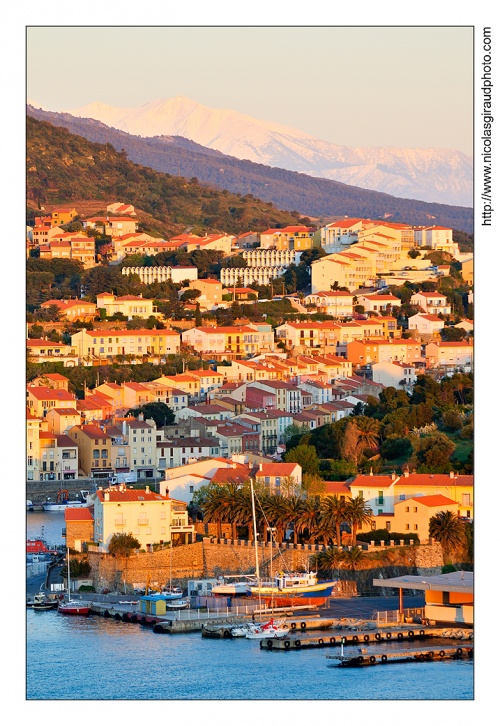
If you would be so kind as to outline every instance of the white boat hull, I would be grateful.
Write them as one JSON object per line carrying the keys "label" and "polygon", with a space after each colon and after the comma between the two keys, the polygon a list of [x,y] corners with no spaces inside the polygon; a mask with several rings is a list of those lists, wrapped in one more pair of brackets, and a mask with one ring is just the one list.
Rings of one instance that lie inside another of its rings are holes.
{"label": "white boat hull", "polygon": [[79,508],[88,507],[87,503],[79,500],[71,501],[57,503],[48,503],[43,505],[43,510],[48,512],[55,511],[63,511],[68,508]]}

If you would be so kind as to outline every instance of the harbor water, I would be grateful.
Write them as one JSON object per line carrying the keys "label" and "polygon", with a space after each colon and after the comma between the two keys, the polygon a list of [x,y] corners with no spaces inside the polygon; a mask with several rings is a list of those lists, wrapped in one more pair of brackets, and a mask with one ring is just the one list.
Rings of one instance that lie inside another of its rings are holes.
{"label": "harbor water", "polygon": [[[248,640],[244,638],[215,640],[202,638],[200,632],[170,635],[153,633],[150,627],[107,619],[94,615],[87,617],[66,617],[54,611],[40,612],[26,609],[26,699],[42,701],[59,700],[193,700],[344,700],[473,700],[473,662],[468,660],[400,663],[368,668],[346,669],[331,665],[336,662],[326,658],[326,654],[335,654],[334,649],[285,652],[261,650],[259,640]],[[47,542],[54,545],[63,543],[64,513],[34,513],[27,514],[27,537],[38,537],[43,526]]]}

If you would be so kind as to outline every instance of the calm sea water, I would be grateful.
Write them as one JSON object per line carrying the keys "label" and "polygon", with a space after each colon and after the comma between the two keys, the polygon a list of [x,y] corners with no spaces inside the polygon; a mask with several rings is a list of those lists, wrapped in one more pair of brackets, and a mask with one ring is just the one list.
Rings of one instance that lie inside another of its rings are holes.
{"label": "calm sea water", "polygon": [[42,538],[47,542],[49,546],[54,546],[64,544],[65,540],[62,536],[62,531],[65,527],[64,511],[56,512],[45,512],[27,512],[26,517],[26,534],[27,538]]}
{"label": "calm sea water", "polygon": [[[331,666],[326,654],[334,654],[334,650],[287,652],[274,652],[260,649],[258,640],[214,640],[201,638],[201,632],[171,635],[153,633],[151,629],[137,624],[128,624],[96,616],[85,618],[63,616],[54,611],[38,612],[26,610],[26,699],[31,700],[292,700],[473,700],[473,663],[469,661],[452,661],[398,664],[360,669],[343,669]],[[40,536],[42,526],[48,544],[62,544],[61,531],[64,525],[64,513],[35,513],[27,514],[27,537]]]}

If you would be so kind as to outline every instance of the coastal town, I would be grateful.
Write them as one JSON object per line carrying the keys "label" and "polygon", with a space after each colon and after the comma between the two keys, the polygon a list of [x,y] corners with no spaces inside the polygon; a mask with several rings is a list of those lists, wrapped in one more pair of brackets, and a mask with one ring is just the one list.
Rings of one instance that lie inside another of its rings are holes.
{"label": "coastal town", "polygon": [[[209,568],[200,566],[200,547],[215,543],[247,546],[253,539],[249,482],[255,484],[262,512],[258,517],[261,542],[288,547],[289,567],[306,570],[313,564],[303,548],[315,547],[315,565],[330,575],[341,560],[355,571],[371,549],[438,545],[439,556],[454,546],[460,562],[472,561],[466,533],[473,521],[472,437],[473,305],[473,256],[454,240],[453,230],[433,225],[423,227],[359,218],[338,218],[320,227],[293,225],[232,235],[183,233],[165,241],[143,232],[133,204],[110,202],[101,215],[82,216],[76,206],[56,206],[37,216],[27,230],[28,278],[39,284],[34,296],[28,292],[27,507],[65,510],[65,542],[74,555],[82,554],[94,562],[85,586],[114,588],[114,575],[98,565],[95,555],[110,552],[110,543],[132,537],[136,552],[159,555],[153,574],[150,560],[129,570],[125,591],[147,584],[158,591],[170,575],[165,553],[173,545],[178,577],[208,577],[222,568],[233,575],[251,571],[253,554],[229,551]],[[455,539],[440,534],[451,523]],[[343,582],[344,594],[354,585]]]}

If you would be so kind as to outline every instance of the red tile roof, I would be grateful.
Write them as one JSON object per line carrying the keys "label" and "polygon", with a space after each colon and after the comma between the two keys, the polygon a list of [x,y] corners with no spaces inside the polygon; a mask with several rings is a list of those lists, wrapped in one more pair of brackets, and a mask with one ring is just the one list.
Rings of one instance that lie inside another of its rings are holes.
{"label": "red tile roof", "polygon": [[411,498],[413,500],[428,507],[446,506],[451,505],[456,505],[457,502],[441,494],[431,495],[419,497],[415,497]]}
{"label": "red tile roof", "polygon": [[445,474],[431,474],[423,473],[421,474],[410,474],[407,476],[401,476],[398,481],[398,486],[406,486],[410,487],[429,486],[447,487],[460,486],[473,486],[473,475],[460,475],[452,476]]}
{"label": "red tile roof", "polygon": [[325,489],[325,493],[330,495],[335,494],[340,494],[345,495],[350,497],[351,495],[350,489],[348,484],[344,481],[324,481]]}
{"label": "red tile roof", "polygon": [[256,473],[256,478],[259,478],[267,476],[269,477],[284,476],[289,476],[293,475],[295,468],[300,465],[296,463],[275,463],[267,464],[265,463],[261,465],[261,468]]}
{"label": "red tile roof", "polygon": [[106,501],[105,494],[109,492],[109,502],[115,502],[129,501],[132,502],[143,501],[147,502],[164,501],[171,499],[151,491],[126,489],[122,490],[110,487],[109,489],[97,490],[96,494],[100,501],[102,502]]}
{"label": "red tile roof", "polygon": [[64,510],[64,517],[65,521],[90,521],[90,522],[94,520],[93,513],[90,507],[73,508],[69,507]]}
{"label": "red tile roof", "polygon": [[390,487],[394,482],[391,476],[379,475],[358,475],[351,483],[351,489],[353,486],[365,488]]}

